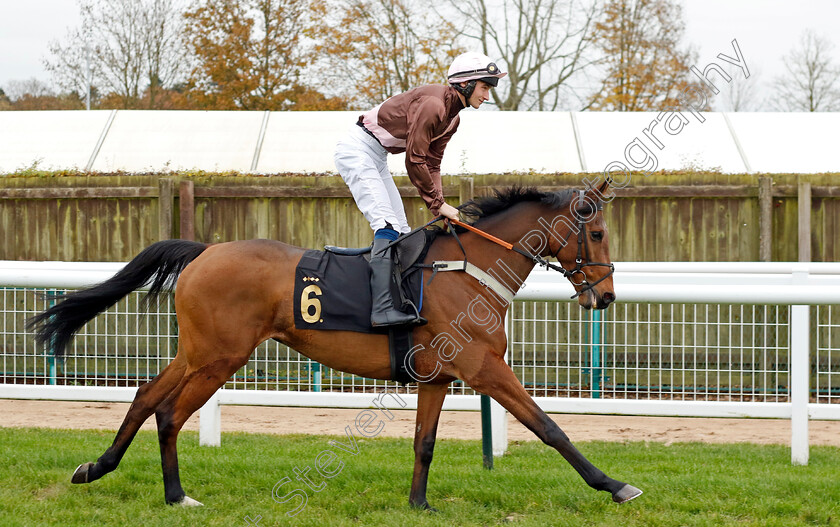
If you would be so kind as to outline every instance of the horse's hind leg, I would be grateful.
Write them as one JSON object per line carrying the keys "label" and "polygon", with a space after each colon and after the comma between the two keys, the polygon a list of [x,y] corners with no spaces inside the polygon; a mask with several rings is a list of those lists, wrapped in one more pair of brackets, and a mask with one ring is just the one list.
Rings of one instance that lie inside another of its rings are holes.
{"label": "horse's hind leg", "polygon": [[480,371],[471,379],[465,379],[473,389],[492,397],[510,412],[524,425],[537,435],[542,441],[556,449],[564,457],[593,489],[611,492],[613,501],[620,503],[628,501],[641,495],[642,491],[628,484],[610,478],[585,458],[572,444],[566,435],[537,405],[523,387],[507,364],[495,354],[490,354],[484,361]]}
{"label": "horse's hind leg", "polygon": [[136,395],[112,444],[96,462],[84,463],[77,468],[71,479],[71,483],[89,483],[116,469],[127,449],[141,426],[160,404],[179,383],[185,371],[185,363],[177,357],[159,374],[154,379],[138,388]]}
{"label": "horse's hind leg", "polygon": [[164,482],[165,498],[167,504],[194,505],[201,505],[201,503],[185,495],[180,481],[177,452],[177,437],[182,427],[190,416],[204,404],[247,360],[249,355],[245,355],[245,359],[220,359],[187,373],[178,386],[160,406],[156,413]]}

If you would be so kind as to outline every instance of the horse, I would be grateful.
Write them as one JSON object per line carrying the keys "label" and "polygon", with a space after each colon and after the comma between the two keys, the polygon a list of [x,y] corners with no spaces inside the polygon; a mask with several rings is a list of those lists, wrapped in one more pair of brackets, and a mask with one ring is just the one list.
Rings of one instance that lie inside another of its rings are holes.
{"label": "horse", "polygon": [[[370,378],[390,380],[391,369],[387,335],[372,333],[296,329],[293,315],[294,271],[304,249],[268,239],[207,244],[183,240],[165,240],[150,245],[110,279],[98,285],[61,296],[61,301],[27,322],[41,344],[49,343],[61,354],[77,329],[135,289],[149,284],[145,305],[173,287],[179,334],[177,355],[155,378],[140,387],[110,447],[94,462],[82,463],[72,475],[72,483],[89,483],[116,469],[140,426],[154,413],[156,417],[166,504],[203,505],[185,494],[180,482],[176,440],[184,423],[247,361],[257,345],[271,338],[281,342],[309,358],[336,370]],[[601,211],[609,181],[595,189],[542,192],[532,188],[513,187],[467,203],[460,212],[473,220],[469,230],[450,225],[431,243],[424,262],[464,260],[507,284],[511,294],[506,301],[487,287],[487,282],[461,272],[437,272],[431,268],[423,268],[425,288],[421,312],[428,322],[412,329],[415,345],[413,376],[419,381],[414,442],[415,459],[409,497],[411,507],[434,510],[427,500],[426,492],[440,412],[450,383],[459,378],[477,392],[492,397],[544,442],[560,453],[592,489],[609,492],[614,502],[624,503],[642,494],[642,490],[607,476],[580,453],[565,434],[534,402],[505,361],[506,337],[501,324],[513,295],[538,263],[558,271],[573,284],[579,304],[586,309],[605,309],[615,298],[608,244],[609,236]],[[546,260],[553,256],[559,265]]]}

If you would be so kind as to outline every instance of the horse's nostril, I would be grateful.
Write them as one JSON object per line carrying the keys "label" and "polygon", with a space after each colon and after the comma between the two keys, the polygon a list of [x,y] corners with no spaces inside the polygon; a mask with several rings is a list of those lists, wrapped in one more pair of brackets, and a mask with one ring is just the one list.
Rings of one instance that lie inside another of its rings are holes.
{"label": "horse's nostril", "polygon": [[613,302],[615,299],[615,294],[612,292],[605,292],[602,296],[604,302],[608,304]]}

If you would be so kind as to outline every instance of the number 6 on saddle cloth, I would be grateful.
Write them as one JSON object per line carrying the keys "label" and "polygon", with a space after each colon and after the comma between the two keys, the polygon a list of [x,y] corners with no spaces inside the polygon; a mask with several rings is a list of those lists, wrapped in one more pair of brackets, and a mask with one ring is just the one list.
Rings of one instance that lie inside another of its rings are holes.
{"label": "number 6 on saddle cloth", "polygon": [[[355,331],[366,333],[382,332],[370,326],[370,316],[372,300],[370,288],[370,269],[369,264],[370,248],[348,249],[326,246],[326,251],[307,250],[295,270],[294,309],[295,328],[302,329]],[[407,313],[419,313],[422,308],[422,294],[423,284],[421,268],[418,264],[422,263],[431,242],[437,233],[436,229],[423,229],[424,236],[413,235],[402,238],[396,245],[396,255],[391,289],[395,307]],[[389,329],[392,379],[403,383],[412,381],[405,368],[404,358],[412,346],[411,328],[402,327]]]}

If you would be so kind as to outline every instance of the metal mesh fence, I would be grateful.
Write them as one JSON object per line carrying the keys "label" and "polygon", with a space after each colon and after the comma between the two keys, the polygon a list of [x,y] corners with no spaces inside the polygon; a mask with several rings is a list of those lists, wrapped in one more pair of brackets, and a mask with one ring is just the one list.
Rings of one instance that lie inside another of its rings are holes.
{"label": "metal mesh fence", "polygon": [[522,302],[513,305],[509,361],[520,379],[534,396],[725,401],[786,401],[788,396],[789,347],[788,306],[715,305],[705,304],[616,304],[606,311],[584,312],[575,304],[552,302]]}
{"label": "metal mesh fence", "polygon": [[[508,361],[529,393],[536,397],[552,397],[788,402],[789,376],[789,306],[748,305],[619,303],[605,311],[587,312],[570,302],[515,302],[508,317]],[[0,288],[3,309],[0,315],[2,383],[101,386],[137,386],[150,380],[173,358],[177,350],[177,325],[171,300],[167,298],[147,312],[141,306],[142,293],[133,293],[85,326],[58,360],[37,346],[31,333],[25,330],[25,320],[50,306],[48,295],[57,290]],[[272,340],[257,347],[249,362],[228,381],[226,389],[350,392],[360,393],[380,391],[386,385],[405,394],[415,388],[360,377],[327,368]],[[814,306],[812,312],[812,401],[828,403],[840,402],[840,309],[836,306]],[[459,381],[449,387],[452,394],[475,393]]]}
{"label": "metal mesh fence", "polygon": [[177,350],[177,328],[172,301],[168,298],[146,312],[141,305],[142,293],[132,293],[84,326],[68,346],[63,356],[58,359],[36,344],[33,334],[25,330],[26,319],[50,307],[54,301],[49,297],[65,290],[40,289],[0,288],[0,295],[3,301],[2,322],[0,329],[2,336],[2,382],[6,384],[47,384],[93,386],[137,386],[152,379],[174,358]]}
{"label": "metal mesh fence", "polygon": [[812,369],[816,377],[815,390],[816,402],[825,403],[840,403],[840,308],[836,306],[816,306],[816,319],[815,360],[812,365]]}

